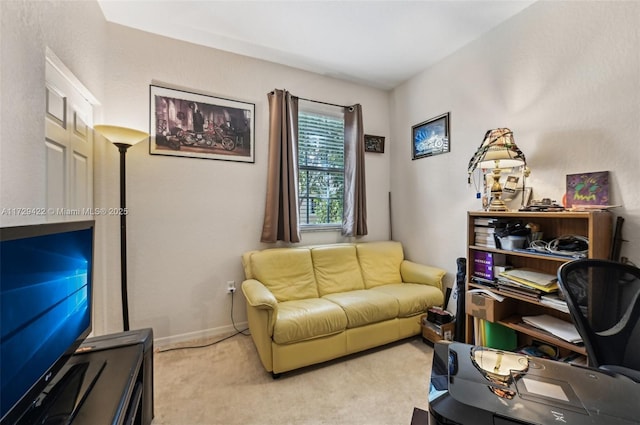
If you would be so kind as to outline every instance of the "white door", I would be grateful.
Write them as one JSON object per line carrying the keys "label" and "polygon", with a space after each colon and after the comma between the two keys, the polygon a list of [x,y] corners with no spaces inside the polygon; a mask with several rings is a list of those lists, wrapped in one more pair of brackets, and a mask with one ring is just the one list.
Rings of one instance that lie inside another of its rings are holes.
{"label": "white door", "polygon": [[47,58],[46,65],[46,99],[45,132],[47,200],[48,219],[52,221],[91,219],[90,211],[93,206],[93,138],[92,125],[93,109],[92,105],[75,85],[71,83],[69,76]]}

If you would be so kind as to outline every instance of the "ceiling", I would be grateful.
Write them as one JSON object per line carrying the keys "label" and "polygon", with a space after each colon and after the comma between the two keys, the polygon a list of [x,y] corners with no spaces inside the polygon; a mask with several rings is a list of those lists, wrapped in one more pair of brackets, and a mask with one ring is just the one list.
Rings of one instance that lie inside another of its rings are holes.
{"label": "ceiling", "polygon": [[98,0],[107,21],[168,37],[314,72],[325,75],[383,89],[391,89],[457,50],[532,4],[536,0],[474,1],[437,1],[433,0],[413,1],[396,0],[358,1],[275,1],[267,0],[255,1],[233,0],[224,1],[110,0]]}

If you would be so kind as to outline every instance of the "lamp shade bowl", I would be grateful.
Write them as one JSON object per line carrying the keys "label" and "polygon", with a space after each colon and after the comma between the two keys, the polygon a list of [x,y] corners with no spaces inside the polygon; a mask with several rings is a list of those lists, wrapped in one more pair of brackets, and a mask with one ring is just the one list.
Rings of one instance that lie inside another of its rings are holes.
{"label": "lamp shade bowl", "polygon": [[148,133],[138,130],[124,127],[109,125],[95,125],[94,130],[100,134],[111,143],[116,144],[122,144],[131,146],[140,142],[149,137]]}

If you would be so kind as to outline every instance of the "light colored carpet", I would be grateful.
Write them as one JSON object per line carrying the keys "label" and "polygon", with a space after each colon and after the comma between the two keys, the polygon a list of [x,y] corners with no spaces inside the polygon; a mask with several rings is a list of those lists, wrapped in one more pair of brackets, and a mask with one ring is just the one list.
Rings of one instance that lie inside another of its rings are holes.
{"label": "light colored carpet", "polygon": [[433,349],[417,337],[322,364],[283,374],[280,379],[274,380],[262,367],[250,337],[239,335],[210,347],[154,353],[155,418],[152,425],[274,425],[297,424],[366,425],[409,425],[414,406],[427,410],[428,387]]}

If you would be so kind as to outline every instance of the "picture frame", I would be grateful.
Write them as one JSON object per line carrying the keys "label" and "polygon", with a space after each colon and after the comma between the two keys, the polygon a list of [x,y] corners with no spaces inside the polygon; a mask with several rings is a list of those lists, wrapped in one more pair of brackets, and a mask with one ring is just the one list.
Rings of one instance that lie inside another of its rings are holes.
{"label": "picture frame", "polygon": [[365,152],[384,153],[385,137],[379,136],[369,135],[365,134],[364,136]]}
{"label": "picture frame", "polygon": [[255,104],[210,95],[154,85],[150,85],[150,134],[149,151],[151,155],[160,155],[255,163]]}
{"label": "picture frame", "polygon": [[448,112],[412,126],[412,160],[428,157],[450,152],[450,141],[449,114]]}
{"label": "picture frame", "polygon": [[596,172],[589,172],[566,175],[566,185],[565,202],[567,208],[597,206],[605,206],[609,204],[609,171],[600,171]]}

